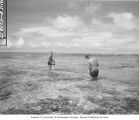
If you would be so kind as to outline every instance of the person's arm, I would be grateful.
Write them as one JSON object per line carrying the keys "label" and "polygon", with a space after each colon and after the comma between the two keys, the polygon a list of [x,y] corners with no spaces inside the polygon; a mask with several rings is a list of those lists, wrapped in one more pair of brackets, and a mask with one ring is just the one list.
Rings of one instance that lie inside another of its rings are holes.
{"label": "person's arm", "polygon": [[55,60],[53,58],[53,63],[55,66]]}
{"label": "person's arm", "polygon": [[99,66],[98,60],[97,62],[97,66]]}
{"label": "person's arm", "polygon": [[55,62],[54,57],[52,57],[52,61]]}
{"label": "person's arm", "polygon": [[55,61],[53,56],[52,55],[50,62],[52,65],[55,65]]}
{"label": "person's arm", "polygon": [[89,62],[88,64],[88,68],[89,70],[92,69],[92,66]]}
{"label": "person's arm", "polygon": [[99,66],[98,61],[96,58],[94,61],[94,66],[98,67]]}
{"label": "person's arm", "polygon": [[50,53],[48,56],[48,63],[49,61],[52,65],[52,61],[50,61]]}
{"label": "person's arm", "polygon": [[92,69],[92,65],[89,61],[88,63],[88,72],[90,73]]}

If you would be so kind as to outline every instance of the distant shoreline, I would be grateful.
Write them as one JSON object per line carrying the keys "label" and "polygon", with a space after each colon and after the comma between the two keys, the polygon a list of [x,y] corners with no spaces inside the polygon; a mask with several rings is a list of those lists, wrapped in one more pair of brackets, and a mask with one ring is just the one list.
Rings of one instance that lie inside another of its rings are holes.
{"label": "distant shoreline", "polygon": [[[103,54],[97,53],[99,54],[95,53],[97,54],[93,53],[65,53],[55,52],[56,55],[86,55],[86,54],[100,56],[100,55],[103,56],[101,55],[107,56],[105,55],[110,56],[123,56],[123,55],[127,56],[134,55],[132,56],[137,55],[139,55],[139,54],[135,54],[133,53],[129,54],[125,53],[127,54],[123,53],[116,54],[112,53],[108,54],[109,53]],[[9,51],[7,52],[0,52],[0,54],[47,54],[50,52],[43,52],[45,51],[38,52],[40,51],[36,52],[37,51],[33,52],[17,52],[19,51],[15,52],[17,51],[13,52],[14,51],[10,52]]]}

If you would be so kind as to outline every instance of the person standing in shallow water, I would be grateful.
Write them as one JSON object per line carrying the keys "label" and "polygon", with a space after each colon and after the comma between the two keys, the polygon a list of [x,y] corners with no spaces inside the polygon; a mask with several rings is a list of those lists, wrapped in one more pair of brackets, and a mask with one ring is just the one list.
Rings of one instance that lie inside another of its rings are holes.
{"label": "person standing in shallow water", "polygon": [[97,61],[96,57],[90,57],[90,55],[86,55],[85,57],[88,61],[88,65],[89,73],[92,78],[92,80],[93,80],[97,79],[99,72],[99,70],[98,65],[99,67],[98,60]]}
{"label": "person standing in shallow water", "polygon": [[54,69],[55,61],[53,56],[53,52],[50,52],[49,54],[48,63],[49,69]]}

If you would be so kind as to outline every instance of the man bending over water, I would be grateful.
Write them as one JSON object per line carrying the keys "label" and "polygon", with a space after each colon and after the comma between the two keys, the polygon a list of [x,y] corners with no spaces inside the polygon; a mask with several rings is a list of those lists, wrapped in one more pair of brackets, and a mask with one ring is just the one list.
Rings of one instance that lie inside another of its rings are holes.
{"label": "man bending over water", "polygon": [[98,74],[99,72],[99,70],[98,65],[99,67],[98,60],[94,57],[90,57],[90,55],[86,55],[85,57],[88,61],[88,63],[89,73],[93,80],[96,79],[97,79]]}

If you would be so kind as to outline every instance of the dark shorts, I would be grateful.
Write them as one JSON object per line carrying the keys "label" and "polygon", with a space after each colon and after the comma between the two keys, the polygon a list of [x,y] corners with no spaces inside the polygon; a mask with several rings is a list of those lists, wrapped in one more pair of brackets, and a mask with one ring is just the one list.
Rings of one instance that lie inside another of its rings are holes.
{"label": "dark shorts", "polygon": [[95,77],[97,77],[99,72],[98,68],[97,70],[90,70],[90,76]]}
{"label": "dark shorts", "polygon": [[55,62],[53,62],[53,64],[52,63],[48,61],[48,65],[54,65],[55,65]]}
{"label": "dark shorts", "polygon": [[48,61],[48,65],[51,65],[51,62]]}

